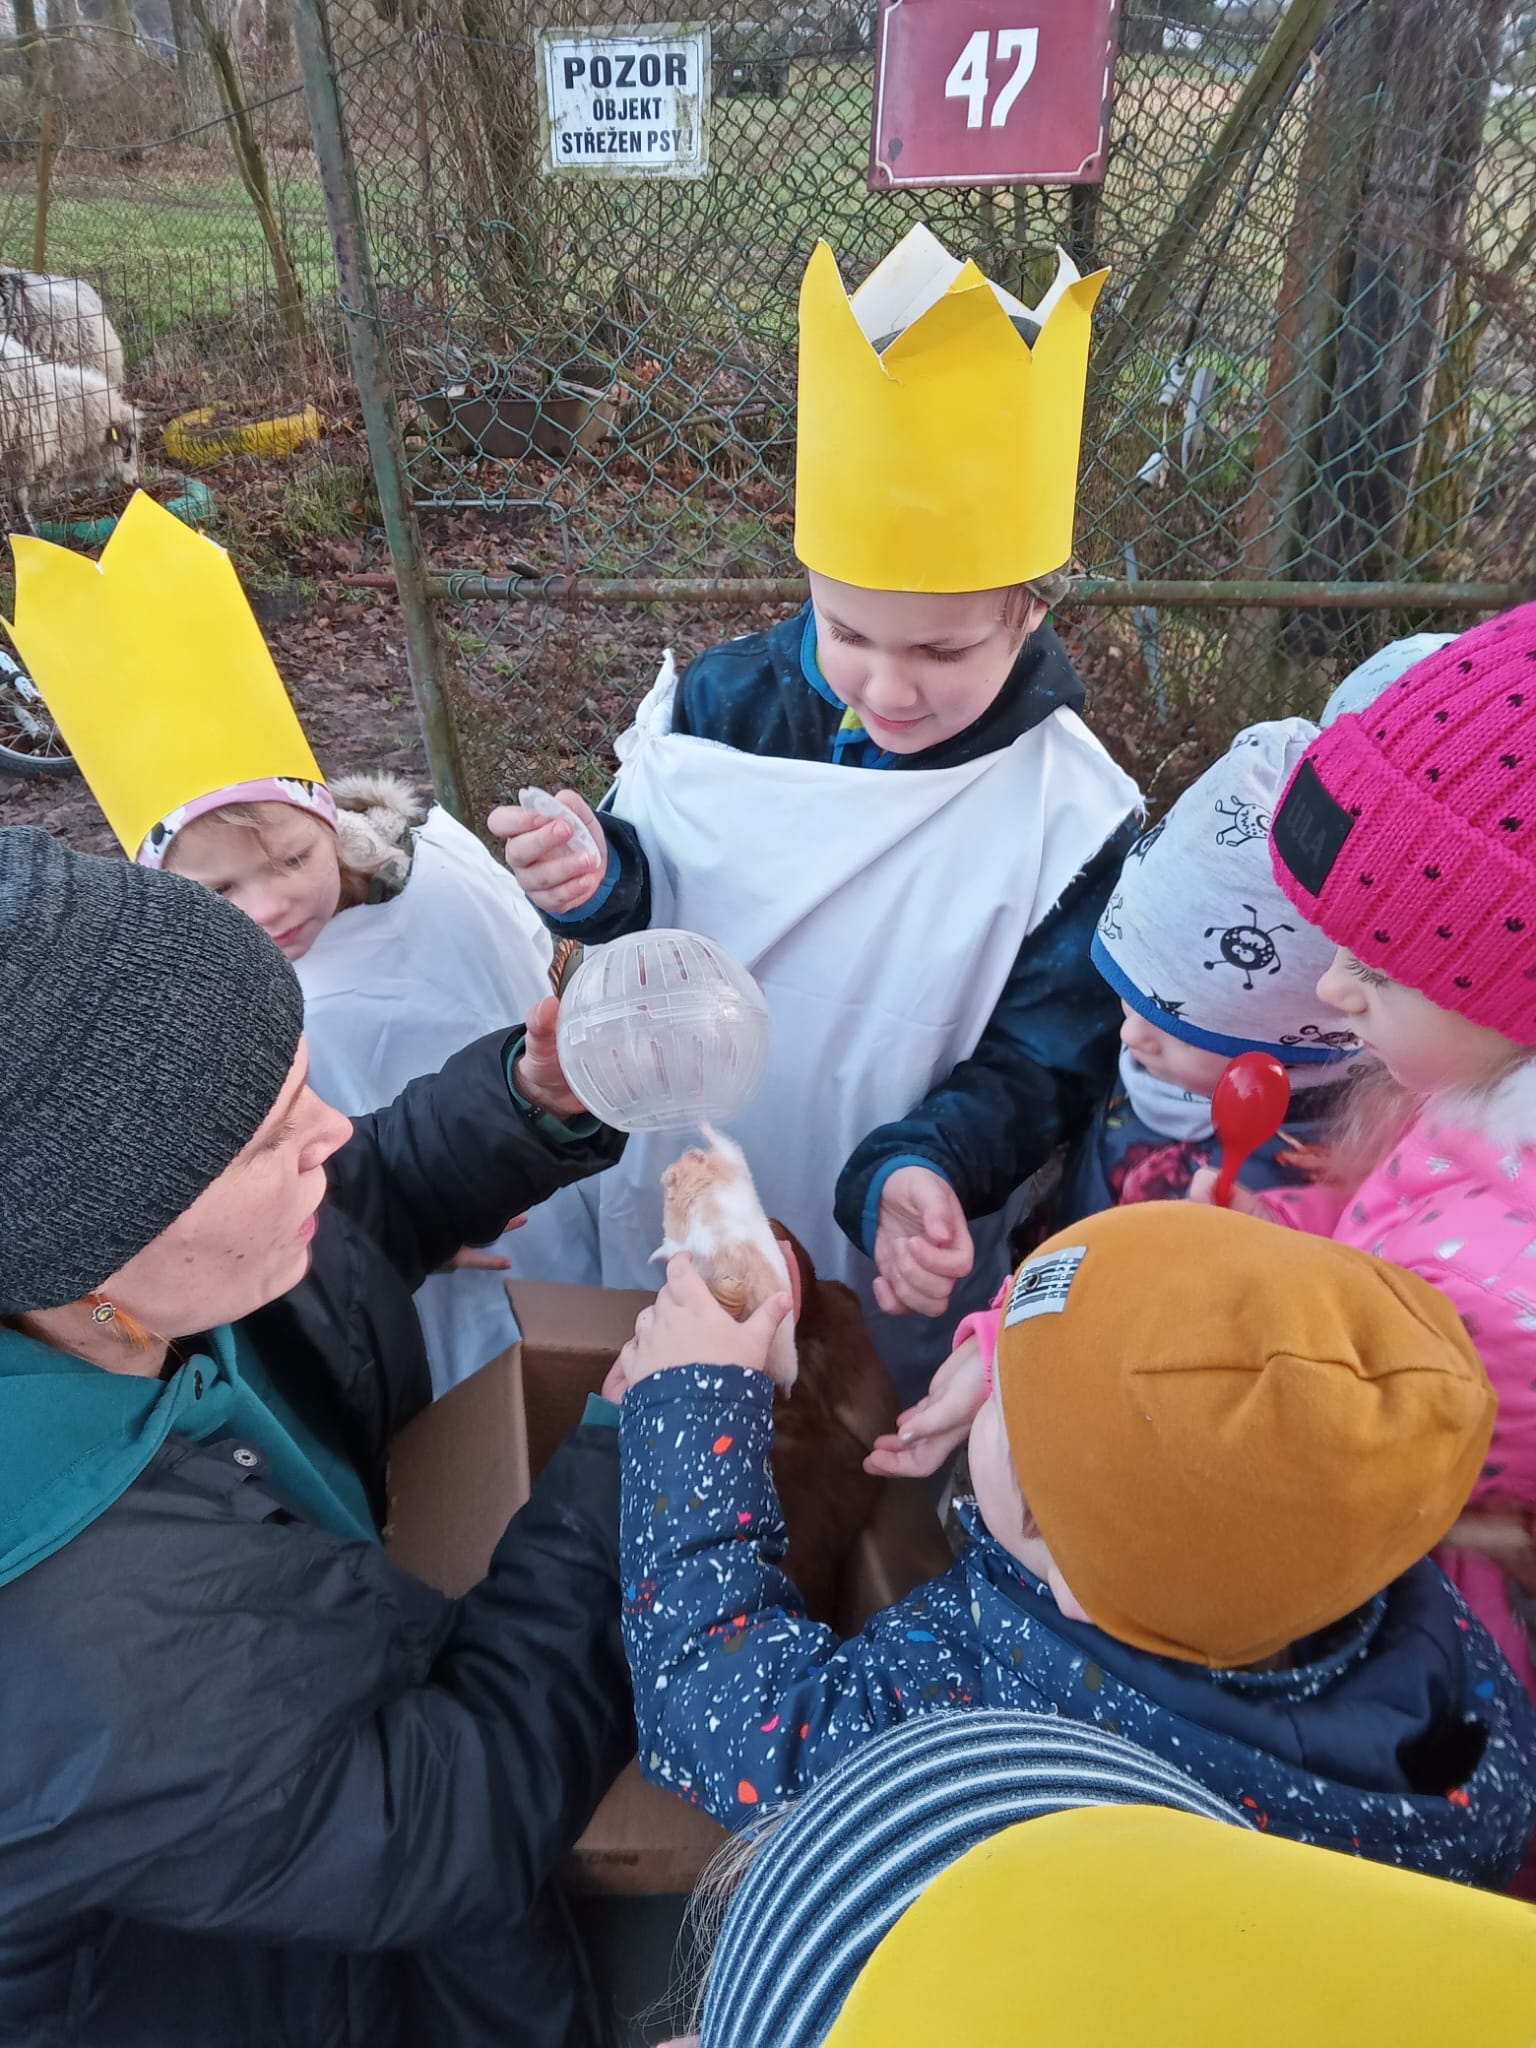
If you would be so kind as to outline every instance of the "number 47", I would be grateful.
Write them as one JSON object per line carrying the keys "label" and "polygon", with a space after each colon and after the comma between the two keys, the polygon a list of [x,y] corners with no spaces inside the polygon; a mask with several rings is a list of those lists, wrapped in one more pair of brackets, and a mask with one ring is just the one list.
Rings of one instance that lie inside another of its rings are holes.
{"label": "number 47", "polygon": [[[968,129],[981,128],[989,83],[988,63],[989,34],[979,29],[970,36],[945,81],[945,98],[965,98],[968,102],[966,124]],[[1014,69],[999,93],[991,111],[989,125],[995,129],[1003,127],[1023,89],[1036,68],[1039,28],[999,29],[995,36],[995,53],[999,66],[1011,56],[1016,58]]]}

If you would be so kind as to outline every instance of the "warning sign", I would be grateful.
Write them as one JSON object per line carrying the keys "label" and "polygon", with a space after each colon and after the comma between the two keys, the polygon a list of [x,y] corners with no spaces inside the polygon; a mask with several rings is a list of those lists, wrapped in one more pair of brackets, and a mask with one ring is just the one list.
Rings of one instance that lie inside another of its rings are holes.
{"label": "warning sign", "polygon": [[656,25],[586,37],[545,30],[539,36],[539,78],[544,149],[542,167],[546,174],[681,178],[701,177],[707,172],[707,125],[711,56],[709,29],[701,26]]}

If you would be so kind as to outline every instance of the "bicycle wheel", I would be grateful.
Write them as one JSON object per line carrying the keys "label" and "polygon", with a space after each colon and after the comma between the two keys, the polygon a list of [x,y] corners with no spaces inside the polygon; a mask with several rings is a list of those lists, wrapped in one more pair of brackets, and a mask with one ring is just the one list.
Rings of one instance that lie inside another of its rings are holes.
{"label": "bicycle wheel", "polygon": [[78,768],[31,679],[7,653],[0,649],[0,775],[23,779],[50,776],[62,779],[78,775]]}

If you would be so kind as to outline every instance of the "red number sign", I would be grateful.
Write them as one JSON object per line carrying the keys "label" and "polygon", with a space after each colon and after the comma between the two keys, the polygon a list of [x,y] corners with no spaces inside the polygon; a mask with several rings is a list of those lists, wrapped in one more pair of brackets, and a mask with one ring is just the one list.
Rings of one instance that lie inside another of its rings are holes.
{"label": "red number sign", "polygon": [[1032,183],[1098,183],[1104,178],[1120,0],[882,0],[869,183],[874,188]]}

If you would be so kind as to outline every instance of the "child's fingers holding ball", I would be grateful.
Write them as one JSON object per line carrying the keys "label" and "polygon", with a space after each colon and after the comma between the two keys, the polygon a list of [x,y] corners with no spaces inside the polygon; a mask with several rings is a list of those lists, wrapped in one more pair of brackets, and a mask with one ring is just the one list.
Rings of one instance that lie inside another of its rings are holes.
{"label": "child's fingers holding ball", "polygon": [[509,866],[517,870],[541,859],[568,840],[571,827],[566,823],[540,815],[517,805],[502,805],[492,810],[487,819],[487,830],[504,842],[504,854]]}
{"label": "child's fingers holding ball", "polygon": [[598,865],[596,856],[588,850],[571,846],[572,826],[561,821],[541,821],[532,832],[508,839],[506,849],[508,863],[518,874],[533,876],[542,884],[551,885],[575,875],[595,873]]}
{"label": "child's fingers holding ball", "polygon": [[558,802],[572,812],[596,848],[600,850],[606,848],[606,841],[602,826],[596,814],[587,802],[575,790],[561,789],[557,796]]}

